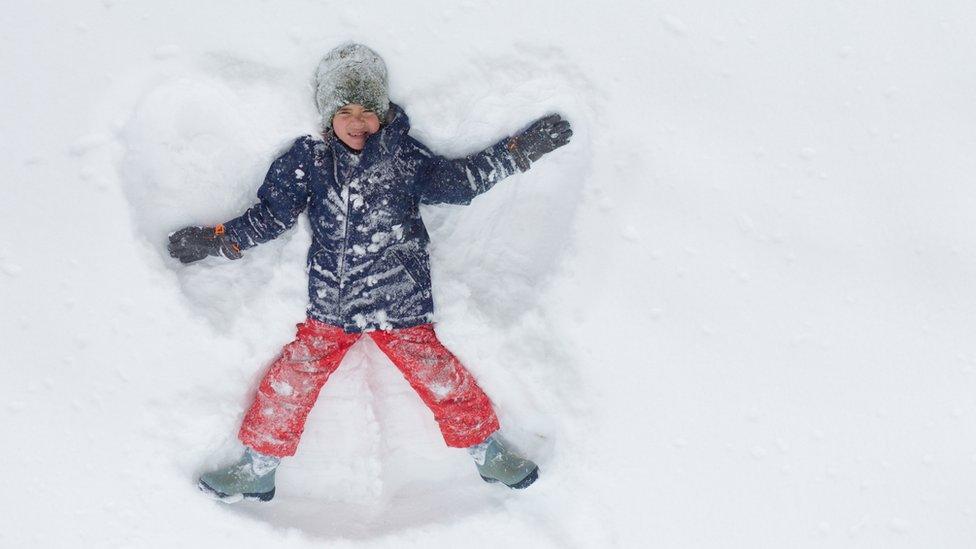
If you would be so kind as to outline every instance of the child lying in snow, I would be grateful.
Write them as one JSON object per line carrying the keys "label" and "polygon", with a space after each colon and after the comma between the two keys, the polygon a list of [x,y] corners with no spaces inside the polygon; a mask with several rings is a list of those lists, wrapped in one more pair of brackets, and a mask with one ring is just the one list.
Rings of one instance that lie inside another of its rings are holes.
{"label": "child lying in snow", "polygon": [[274,475],[281,458],[294,455],[308,415],[321,389],[348,349],[366,332],[393,362],[432,411],[448,447],[468,448],[483,479],[523,489],[536,480],[539,467],[511,451],[498,436],[499,423],[488,397],[454,355],[440,343],[431,324],[433,309],[427,247],[429,238],[419,212],[419,204],[466,204],[508,175],[525,170],[543,155],[567,143],[573,131],[557,114],[537,120],[525,130],[465,159],[449,160],[435,155],[408,134],[409,121],[402,109],[388,100],[386,67],[380,56],[365,46],[351,43],[332,50],[321,62],[316,73],[316,103],[325,127],[323,141],[305,135],[273,163],[258,193],[260,201],[239,217],[215,227],[186,227],[169,236],[169,253],[186,264],[211,255],[237,259],[245,249],[275,238],[294,225],[301,212],[307,208],[313,236],[308,256],[309,294],[308,317],[265,375],[238,435],[247,450],[237,463],[201,476],[199,488],[228,502],[250,497],[266,501],[274,496]]}

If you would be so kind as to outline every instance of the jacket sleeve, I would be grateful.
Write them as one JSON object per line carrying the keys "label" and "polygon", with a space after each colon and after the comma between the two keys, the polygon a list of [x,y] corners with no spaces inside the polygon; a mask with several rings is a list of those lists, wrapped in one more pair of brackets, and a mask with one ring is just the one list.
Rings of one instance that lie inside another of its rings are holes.
{"label": "jacket sleeve", "polygon": [[308,135],[295,141],[291,148],[272,163],[257,194],[259,201],[248,209],[240,216],[224,223],[225,232],[243,250],[276,238],[294,225],[307,204],[309,193],[309,178],[313,172],[312,159],[313,140]]}
{"label": "jacket sleeve", "polygon": [[507,147],[508,137],[478,153],[459,159],[448,159],[431,153],[425,146],[415,141],[426,160],[418,181],[418,188],[421,202],[425,204],[437,204],[441,203],[467,205],[476,196],[487,191],[502,179],[519,171],[516,161]]}

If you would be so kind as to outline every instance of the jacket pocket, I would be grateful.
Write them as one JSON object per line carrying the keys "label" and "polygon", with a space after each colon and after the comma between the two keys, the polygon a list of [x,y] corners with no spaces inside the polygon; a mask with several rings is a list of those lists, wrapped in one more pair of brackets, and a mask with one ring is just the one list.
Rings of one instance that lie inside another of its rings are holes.
{"label": "jacket pocket", "polygon": [[418,286],[425,289],[429,288],[430,284],[430,275],[428,259],[425,254],[418,253],[414,253],[404,250],[394,250],[394,255],[404,268],[411,280]]}

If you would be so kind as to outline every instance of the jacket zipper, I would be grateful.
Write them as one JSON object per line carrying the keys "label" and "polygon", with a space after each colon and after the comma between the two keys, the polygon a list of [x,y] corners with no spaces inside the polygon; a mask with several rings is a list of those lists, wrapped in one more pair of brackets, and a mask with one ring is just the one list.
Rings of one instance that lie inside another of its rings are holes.
{"label": "jacket zipper", "polygon": [[[340,250],[339,267],[339,287],[337,309],[341,319],[343,315],[341,303],[345,282],[344,275],[346,256],[346,252],[348,244],[349,206],[349,197],[350,191],[347,184],[343,182],[342,187],[344,198],[344,218],[342,240],[342,249]],[[341,181],[336,154],[333,149],[333,154],[334,174],[337,181]]]}

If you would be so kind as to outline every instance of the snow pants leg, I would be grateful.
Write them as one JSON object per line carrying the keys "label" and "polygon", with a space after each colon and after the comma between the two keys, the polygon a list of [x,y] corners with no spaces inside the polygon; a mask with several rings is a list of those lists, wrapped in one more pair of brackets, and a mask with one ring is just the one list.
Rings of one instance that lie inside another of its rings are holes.
{"label": "snow pants leg", "polygon": [[244,444],[263,454],[281,457],[294,455],[308,415],[315,403],[322,387],[337,368],[347,351],[361,337],[360,333],[346,333],[340,328],[308,318],[304,323],[299,324],[296,339],[285,346],[262,380],[252,405],[246,414],[238,436]]}
{"label": "snow pants leg", "polygon": [[378,346],[400,370],[410,384],[433,413],[447,446],[463,448],[481,443],[492,433],[499,429],[499,422],[488,397],[461,363],[438,339],[431,324],[390,331],[368,332]]}
{"label": "snow pants leg", "polygon": [[[239,433],[240,442],[263,454],[281,457],[294,455],[308,415],[317,400],[320,390],[337,367],[348,350],[363,334],[345,332],[340,328],[309,319],[299,325],[296,339],[286,345],[261,382],[253,403],[246,414]],[[460,362],[437,338],[432,325],[428,324],[404,329],[368,332],[370,336],[397,367],[433,413],[447,445],[453,447],[466,447],[480,443],[499,428],[499,422],[487,396]]]}

